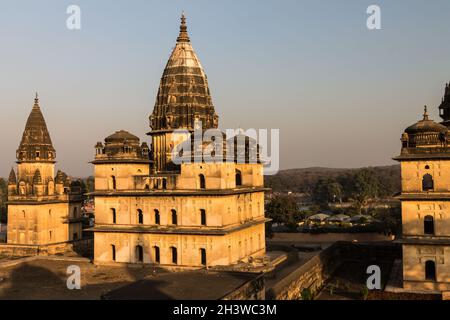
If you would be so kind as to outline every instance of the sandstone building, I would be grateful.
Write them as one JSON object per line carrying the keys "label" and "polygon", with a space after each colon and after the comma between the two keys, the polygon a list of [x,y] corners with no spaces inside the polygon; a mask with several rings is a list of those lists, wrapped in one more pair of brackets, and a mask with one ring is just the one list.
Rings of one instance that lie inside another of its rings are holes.
{"label": "sandstone building", "polygon": [[[179,36],[163,73],[153,112],[150,117],[151,148],[128,131],[118,131],[96,145],[95,168],[95,198],[96,218],[94,230],[94,263],[136,263],[155,264],[171,268],[196,268],[228,265],[265,255],[265,233],[263,167],[260,161],[254,163],[233,161],[194,162],[188,161],[178,164],[172,160],[172,151],[175,146],[189,140],[188,135],[176,133],[176,129],[183,129],[192,134],[199,123],[202,130],[218,128],[218,119],[211,98],[206,75],[192,47],[183,15]],[[252,148],[247,137],[243,153],[247,155]],[[234,154],[242,151],[234,149]]]}
{"label": "sandstone building", "polygon": [[405,130],[401,137],[402,147],[400,156],[394,158],[401,163],[402,192],[399,197],[402,203],[402,220],[403,272],[403,284],[405,289],[416,291],[441,291],[450,290],[450,150],[449,146],[450,138],[450,87],[446,84],[445,96],[439,109],[443,121],[440,125],[429,118],[426,108],[422,119]]}
{"label": "sandstone building", "polygon": [[82,237],[81,208],[82,197],[80,185],[71,182],[67,175],[61,171],[55,172],[56,154],[36,95],[35,102],[27,121],[21,142],[17,151],[17,175],[14,169],[11,169],[8,185],[8,219],[7,244],[17,245],[45,246],[62,243],[78,239]]}

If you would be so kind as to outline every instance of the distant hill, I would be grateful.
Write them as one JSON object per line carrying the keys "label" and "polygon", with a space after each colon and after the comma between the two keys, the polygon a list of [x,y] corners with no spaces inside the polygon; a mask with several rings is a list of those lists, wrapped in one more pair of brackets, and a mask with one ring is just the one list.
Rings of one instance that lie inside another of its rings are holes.
{"label": "distant hill", "polygon": [[400,180],[400,165],[392,165],[390,166],[383,166],[359,168],[333,168],[315,167],[294,169],[282,170],[277,175],[271,176],[265,176],[265,185],[277,192],[281,192],[290,191],[295,192],[310,193],[319,179],[326,178],[337,179],[344,176],[349,176],[355,174],[358,170],[369,169],[377,176],[379,180],[383,182],[383,186],[388,189],[388,193],[394,192],[392,193],[400,192],[401,183]]}

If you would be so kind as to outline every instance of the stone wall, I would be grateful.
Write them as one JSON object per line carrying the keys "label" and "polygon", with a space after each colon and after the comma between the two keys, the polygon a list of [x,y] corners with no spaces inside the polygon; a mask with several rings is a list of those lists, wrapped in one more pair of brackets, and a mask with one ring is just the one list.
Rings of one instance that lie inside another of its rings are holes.
{"label": "stone wall", "polygon": [[[393,243],[365,244],[358,244],[347,242],[337,242],[314,256],[309,260],[291,272],[266,291],[266,299],[271,300],[298,300],[302,298],[302,291],[308,288],[312,295],[318,293],[326,282],[343,262],[352,260],[363,261],[373,260],[376,261],[399,258],[401,257],[401,246]],[[277,272],[276,268],[273,272]]]}
{"label": "stone wall", "polygon": [[224,296],[221,300],[265,300],[265,294],[264,275],[262,274],[247,282],[240,287]]}
{"label": "stone wall", "polygon": [[393,237],[378,233],[324,233],[320,234],[308,233],[273,233],[270,242],[294,242],[317,243],[333,243],[339,241],[350,241],[367,242],[388,241],[392,241]]}
{"label": "stone wall", "polygon": [[49,245],[34,245],[4,244],[0,244],[0,255],[9,256],[19,257],[30,256],[35,256],[39,255],[43,256],[50,255],[63,254],[69,252],[74,252],[81,256],[86,257],[91,256],[93,248],[93,239],[83,239],[75,241],[58,243]]}
{"label": "stone wall", "polygon": [[322,251],[290,273],[266,292],[266,299],[271,300],[300,300],[303,289],[309,289],[313,294],[319,291],[327,280],[340,264],[341,263],[340,254],[340,244],[335,244]]}

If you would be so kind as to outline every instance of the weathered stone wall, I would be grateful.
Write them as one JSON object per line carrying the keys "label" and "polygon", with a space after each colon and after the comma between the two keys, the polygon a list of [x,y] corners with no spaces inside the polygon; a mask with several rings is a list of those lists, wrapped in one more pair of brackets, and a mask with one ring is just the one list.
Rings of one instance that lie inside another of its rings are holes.
{"label": "weathered stone wall", "polygon": [[254,279],[246,283],[240,287],[224,296],[221,300],[265,300],[265,283],[264,276],[265,275],[261,274]]}
{"label": "weathered stone wall", "polygon": [[82,256],[86,257],[92,254],[93,248],[93,239],[85,239],[77,241],[66,242],[48,245],[44,245],[40,246],[36,245],[0,244],[0,253],[1,255],[18,257],[23,256],[30,256],[43,255],[41,256],[60,254],[70,252],[75,252]]}
{"label": "weathered stone wall", "polygon": [[321,243],[333,243],[339,241],[348,241],[369,242],[386,241],[390,241],[394,239],[390,236],[387,236],[383,234],[377,233],[325,233],[321,234],[305,233],[273,233],[270,242],[290,242]]}
{"label": "weathered stone wall", "polygon": [[300,300],[303,289],[309,289],[314,296],[319,291],[337,268],[345,261],[355,260],[360,261],[372,260],[377,261],[399,258],[401,257],[401,246],[393,243],[367,244],[358,244],[347,242],[338,242],[322,251],[290,273],[282,279],[266,292],[266,299],[275,300]]}
{"label": "weathered stone wall", "polygon": [[297,300],[301,299],[301,294],[304,289],[309,289],[313,294],[319,291],[326,281],[341,263],[340,254],[340,244],[335,244],[322,251],[304,264],[294,270],[284,278],[282,279],[266,293],[266,299],[271,300]]}

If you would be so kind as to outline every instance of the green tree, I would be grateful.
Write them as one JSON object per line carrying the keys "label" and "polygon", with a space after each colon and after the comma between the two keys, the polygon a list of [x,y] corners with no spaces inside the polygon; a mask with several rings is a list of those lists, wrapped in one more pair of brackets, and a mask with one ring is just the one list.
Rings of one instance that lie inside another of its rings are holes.
{"label": "green tree", "polygon": [[373,170],[367,169],[364,169],[357,171],[353,178],[353,183],[352,194],[351,196],[355,203],[355,207],[356,207],[359,213],[361,213],[362,209],[367,203],[369,199],[372,199],[377,197],[379,193],[380,187],[378,178],[374,174]]}
{"label": "green tree", "polygon": [[343,190],[341,184],[333,179],[329,178],[320,178],[317,182],[313,189],[313,195],[312,195],[314,202],[318,204],[322,207],[328,207],[328,202],[342,202],[342,196]]}
{"label": "green tree", "polygon": [[290,229],[294,230],[298,227],[298,222],[301,220],[302,216],[299,210],[296,202],[293,198],[286,196],[274,196],[268,204],[266,208],[266,213],[267,217],[271,218],[273,223],[283,224],[289,227]]}

